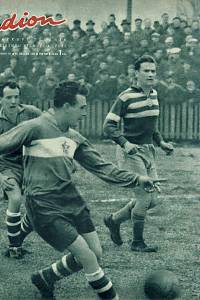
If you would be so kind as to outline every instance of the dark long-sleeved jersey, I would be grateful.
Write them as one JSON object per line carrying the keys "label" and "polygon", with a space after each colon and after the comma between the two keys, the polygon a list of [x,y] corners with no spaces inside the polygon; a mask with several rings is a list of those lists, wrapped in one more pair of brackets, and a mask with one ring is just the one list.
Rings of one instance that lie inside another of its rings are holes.
{"label": "dark long-sleeved jersey", "polygon": [[[159,105],[157,97],[157,93],[155,90],[151,90],[148,96],[144,93],[142,89],[138,87],[131,87],[121,93],[113,105],[105,120],[104,125],[104,130],[107,135],[117,143],[122,146],[124,145],[126,141],[137,144],[149,144],[153,143],[153,140],[159,145],[162,139],[162,137],[157,129],[157,125],[159,113]],[[119,124],[122,119],[123,121],[123,131],[119,129]]]}
{"label": "dark long-sleeved jersey", "polygon": [[[1,109],[0,114],[0,134],[6,132],[20,123],[26,120],[29,120],[37,117],[40,116],[41,112],[39,109],[34,106],[30,105],[21,105],[21,103],[18,107],[18,112],[16,120],[12,122],[13,121],[9,120],[5,114],[3,109]],[[17,150],[10,154],[4,154],[0,156],[0,170],[7,168],[22,168],[22,148]]]}
{"label": "dark long-sleeved jersey", "polygon": [[20,123],[18,126],[0,136],[0,154],[7,153],[12,153],[23,146],[24,164],[24,176],[25,194],[31,196],[43,196],[51,194],[57,196],[62,194],[66,201],[71,201],[75,199],[76,190],[72,189],[73,196],[69,187],[73,185],[71,175],[73,168],[73,159],[77,160],[82,166],[106,182],[124,186],[135,187],[138,181],[136,175],[124,170],[120,170],[114,165],[105,161],[89,142],[89,141],[76,131],[71,129],[66,132],[62,132],[57,125],[56,121],[51,109],[48,112],[44,113],[38,118]]}

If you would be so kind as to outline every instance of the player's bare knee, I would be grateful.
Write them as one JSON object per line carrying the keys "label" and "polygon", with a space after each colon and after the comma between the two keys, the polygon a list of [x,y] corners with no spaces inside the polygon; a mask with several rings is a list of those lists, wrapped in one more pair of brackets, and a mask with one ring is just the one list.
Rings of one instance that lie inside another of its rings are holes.
{"label": "player's bare knee", "polygon": [[8,209],[13,212],[18,212],[20,208],[22,201],[22,197],[20,192],[18,193],[17,191],[16,193],[13,191],[9,191],[11,192],[7,193],[8,201]]}
{"label": "player's bare knee", "polygon": [[134,207],[136,203],[136,202],[135,198],[134,200],[130,201],[128,204],[130,212],[131,212]]}
{"label": "player's bare knee", "polygon": [[132,208],[131,214],[131,218],[132,220],[136,218],[135,216],[137,216],[142,219],[144,219],[146,216],[148,208],[148,206],[139,206],[141,207],[137,207],[133,209]]}

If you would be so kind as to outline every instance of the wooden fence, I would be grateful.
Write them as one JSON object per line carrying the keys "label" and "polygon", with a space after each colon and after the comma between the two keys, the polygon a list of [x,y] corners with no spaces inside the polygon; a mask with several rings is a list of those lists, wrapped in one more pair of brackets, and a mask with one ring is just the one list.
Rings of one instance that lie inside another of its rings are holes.
{"label": "wooden fence", "polygon": [[[200,104],[181,103],[183,104],[161,104],[160,109],[159,129],[165,139],[169,140],[190,141],[200,141]],[[82,134],[88,137],[97,138],[103,138],[103,123],[108,112],[110,108],[111,104],[107,102],[101,102],[97,101],[97,102],[88,103],[87,108],[87,116],[80,122],[79,129]],[[52,106],[52,103],[48,103],[44,106],[38,105],[42,110],[46,110],[50,106]]]}

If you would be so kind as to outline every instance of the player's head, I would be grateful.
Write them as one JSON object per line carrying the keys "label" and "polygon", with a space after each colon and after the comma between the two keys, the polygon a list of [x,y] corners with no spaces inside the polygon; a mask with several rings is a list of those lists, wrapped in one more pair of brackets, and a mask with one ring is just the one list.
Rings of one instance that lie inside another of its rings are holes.
{"label": "player's head", "polygon": [[9,82],[3,83],[0,87],[0,92],[1,102],[2,108],[3,108],[5,113],[8,113],[17,109],[20,101],[20,88],[17,84],[16,82],[10,81]]}
{"label": "player's head", "polygon": [[73,81],[61,81],[57,86],[55,89],[54,102],[54,106],[57,111],[59,111],[60,117],[64,123],[68,125],[69,126],[75,126],[80,119],[86,115],[86,97],[88,93],[88,90],[77,82]]}
{"label": "player's head", "polygon": [[146,88],[151,86],[154,85],[155,81],[156,73],[156,63],[153,57],[148,55],[143,55],[136,61],[135,65],[135,69],[137,81],[138,85],[143,88]]}

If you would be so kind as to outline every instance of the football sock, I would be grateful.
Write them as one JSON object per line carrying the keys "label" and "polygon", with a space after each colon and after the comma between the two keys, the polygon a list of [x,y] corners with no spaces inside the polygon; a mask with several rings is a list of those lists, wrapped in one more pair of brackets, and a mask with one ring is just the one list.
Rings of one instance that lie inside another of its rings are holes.
{"label": "football sock", "polygon": [[12,247],[19,247],[20,245],[20,237],[21,219],[21,214],[20,212],[16,213],[10,212],[8,209],[6,212],[6,217],[7,233],[9,241],[9,246]]}
{"label": "football sock", "polygon": [[20,235],[21,245],[22,243],[28,234],[33,231],[33,228],[27,215],[28,214],[25,214],[22,219],[21,222],[21,228]]}
{"label": "football sock", "polygon": [[117,300],[118,299],[118,295],[117,295],[115,290],[113,287],[112,283],[104,274],[103,270],[100,267],[95,273],[89,274],[85,274],[88,281],[90,285],[95,291],[98,295],[100,299],[113,299]]}
{"label": "football sock", "polygon": [[144,225],[144,217],[136,216],[138,215],[133,215],[133,233],[134,241],[143,241],[143,237]]}
{"label": "football sock", "polygon": [[81,264],[78,262],[76,260],[72,254],[70,254],[62,257],[62,259],[54,263],[49,267],[41,270],[39,272],[42,277],[44,277],[45,281],[49,283],[49,284],[53,284],[54,282],[59,280],[64,277],[66,277],[72,274],[81,270],[82,268]]}

